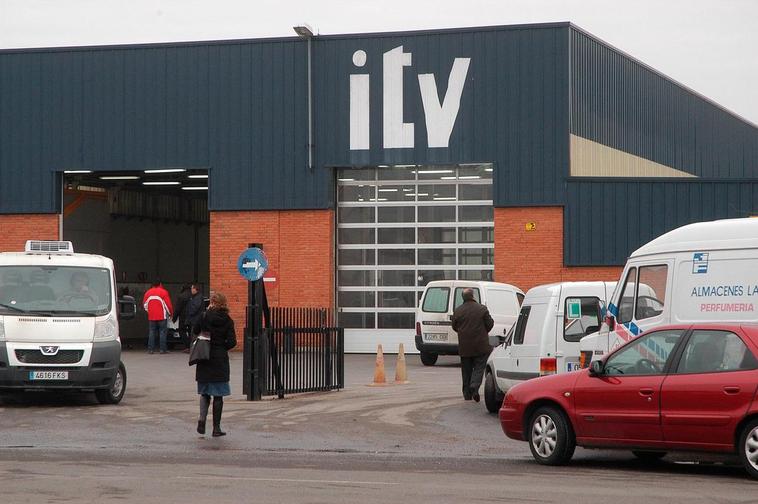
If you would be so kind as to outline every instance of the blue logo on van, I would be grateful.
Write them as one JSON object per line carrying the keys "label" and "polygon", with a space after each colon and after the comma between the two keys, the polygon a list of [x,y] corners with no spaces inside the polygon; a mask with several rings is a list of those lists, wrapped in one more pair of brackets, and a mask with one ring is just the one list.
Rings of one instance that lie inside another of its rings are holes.
{"label": "blue logo on van", "polygon": [[709,253],[694,253],[693,258],[693,267],[692,274],[704,274],[708,272]]}

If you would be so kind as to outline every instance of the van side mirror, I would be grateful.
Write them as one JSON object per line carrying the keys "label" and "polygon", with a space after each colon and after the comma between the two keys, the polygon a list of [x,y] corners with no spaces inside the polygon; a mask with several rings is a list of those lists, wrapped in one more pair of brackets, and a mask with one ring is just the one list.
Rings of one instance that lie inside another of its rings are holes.
{"label": "van side mirror", "polygon": [[130,320],[134,318],[136,314],[136,303],[134,297],[126,295],[118,298],[118,315],[121,320]]}
{"label": "van side mirror", "polygon": [[604,322],[608,326],[609,330],[609,331],[613,331],[615,328],[615,317],[609,313],[607,314],[606,314]]}
{"label": "van side mirror", "polygon": [[592,333],[598,332],[599,328],[599,326],[594,325],[592,326],[588,326],[586,329],[584,334],[587,335],[594,334]]}
{"label": "van side mirror", "polygon": [[604,372],[604,365],[602,361],[596,361],[591,362],[589,369],[589,375],[594,377],[598,376],[602,376]]}

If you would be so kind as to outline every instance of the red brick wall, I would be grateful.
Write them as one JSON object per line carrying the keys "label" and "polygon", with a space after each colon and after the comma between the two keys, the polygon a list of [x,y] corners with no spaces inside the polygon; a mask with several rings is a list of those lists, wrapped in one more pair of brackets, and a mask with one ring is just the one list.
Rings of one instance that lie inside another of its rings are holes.
{"label": "red brick wall", "polygon": [[[599,280],[618,281],[623,267],[565,267],[563,259],[563,207],[522,207],[520,208],[495,208],[495,281],[510,283],[519,287],[525,292],[531,287],[542,284],[564,281]],[[526,223],[536,223],[536,230],[526,231]]]}
{"label": "red brick wall", "polygon": [[269,261],[269,276],[276,277],[276,282],[265,283],[270,306],[283,306],[300,307],[311,306],[334,307],[334,214],[332,210],[292,210],[287,211],[242,211],[210,213],[210,271],[211,289],[223,292],[228,298],[239,341],[245,324],[244,308],[247,302],[247,284],[237,271],[237,260],[242,251],[251,243],[261,243]]}
{"label": "red brick wall", "polygon": [[11,251],[20,252],[24,251],[25,242],[30,239],[51,240],[57,240],[59,236],[59,218],[58,214],[8,214],[4,215],[0,215],[0,252],[4,252]]}

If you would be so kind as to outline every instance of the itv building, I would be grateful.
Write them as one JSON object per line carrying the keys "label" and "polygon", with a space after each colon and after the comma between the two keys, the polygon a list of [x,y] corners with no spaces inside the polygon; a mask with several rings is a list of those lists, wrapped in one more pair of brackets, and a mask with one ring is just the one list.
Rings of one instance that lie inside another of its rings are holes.
{"label": "itv building", "polygon": [[566,280],[616,280],[630,251],[669,229],[694,221],[758,215],[758,127],[568,22],[434,31],[145,45],[0,51],[0,250],[20,250],[28,238],[73,240],[75,250],[113,256],[121,285],[142,285],[157,275],[170,285],[195,280],[228,294],[238,327],[244,326],[245,283],[236,270],[237,257],[249,243],[262,243],[270,263],[267,286],[270,303],[283,306],[331,307],[345,328],[348,351],[374,351],[376,344],[413,346],[415,311],[424,284],[435,279],[482,279],[511,283],[525,290],[542,283]]}

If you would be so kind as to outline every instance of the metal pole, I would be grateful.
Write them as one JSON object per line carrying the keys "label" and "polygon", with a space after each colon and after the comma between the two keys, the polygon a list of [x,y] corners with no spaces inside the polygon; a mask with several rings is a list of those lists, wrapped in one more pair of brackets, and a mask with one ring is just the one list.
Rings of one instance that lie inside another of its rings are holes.
{"label": "metal pole", "polygon": [[313,169],[313,161],[312,157],[313,151],[312,124],[312,94],[311,53],[312,36],[309,36],[307,43],[308,44],[307,51],[308,77],[308,168]]}

